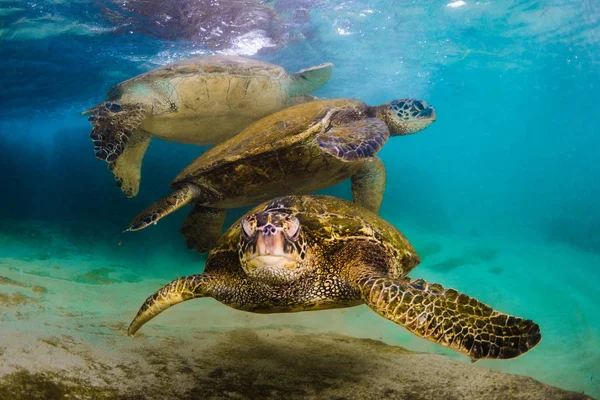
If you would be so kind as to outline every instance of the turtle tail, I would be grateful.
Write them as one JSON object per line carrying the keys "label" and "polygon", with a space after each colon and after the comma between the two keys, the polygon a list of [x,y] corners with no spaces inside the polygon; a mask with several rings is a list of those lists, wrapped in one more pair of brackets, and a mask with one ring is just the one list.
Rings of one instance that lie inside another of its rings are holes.
{"label": "turtle tail", "polygon": [[146,299],[128,328],[128,335],[132,336],[147,322],[166,309],[184,301],[200,297],[209,297],[211,290],[215,285],[214,277],[206,274],[198,274],[175,279]]}
{"label": "turtle tail", "polygon": [[291,80],[289,88],[289,94],[291,97],[298,96],[303,96],[313,91],[318,89],[331,79],[333,71],[333,63],[325,63],[320,65],[299,71],[291,75]]}
{"label": "turtle tail", "polygon": [[169,214],[190,203],[198,194],[198,190],[191,185],[185,185],[172,193],[156,202],[146,209],[132,220],[129,226],[125,231],[137,231],[143,229],[152,224],[156,224],[160,219]]}

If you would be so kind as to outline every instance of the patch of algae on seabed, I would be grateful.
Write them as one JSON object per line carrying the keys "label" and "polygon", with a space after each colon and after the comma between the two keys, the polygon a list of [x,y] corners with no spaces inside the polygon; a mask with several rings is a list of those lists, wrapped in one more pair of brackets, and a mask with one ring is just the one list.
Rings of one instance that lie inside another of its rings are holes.
{"label": "patch of algae on seabed", "polygon": [[118,281],[109,277],[109,274],[115,271],[114,269],[104,268],[98,268],[87,272],[88,273],[78,275],[74,278],[74,282],[78,282],[92,284],[112,284]]}
{"label": "patch of algae on seabed", "polygon": [[[86,365],[69,372],[58,372],[61,367],[50,372],[29,372],[22,368],[0,378],[0,399],[23,400],[93,399],[138,400],[176,399],[180,400],[241,399],[257,400],[276,399],[366,399],[413,399],[417,400],[482,398],[536,400],[554,399],[561,400],[590,399],[583,395],[547,386],[531,378],[500,373],[458,362],[436,355],[415,353],[374,340],[353,338],[332,334],[301,334],[291,329],[270,329],[255,331],[241,329],[232,331],[203,331],[192,335],[178,336],[177,331],[166,331],[161,335],[134,341],[112,343],[106,351],[88,359],[92,348],[71,349],[72,354],[79,354]],[[74,344],[71,338],[61,344],[55,341],[49,344],[54,349],[57,345],[67,350]]]}
{"label": "patch of algae on seabed", "polygon": [[[14,292],[10,294],[0,293],[0,305],[5,307],[9,307],[22,306],[28,304],[35,303],[39,303],[41,299],[28,296],[19,292]],[[0,276],[0,285],[11,286],[22,288],[30,288],[33,293],[39,294],[43,294],[47,292],[47,291],[44,287],[27,285],[17,281],[4,276]]]}
{"label": "patch of algae on seabed", "polygon": [[26,288],[30,288],[34,293],[42,294],[47,292],[46,288],[39,286],[35,286],[27,285],[4,276],[0,276],[0,285],[9,285]]}
{"label": "patch of algae on seabed", "polygon": [[[123,268],[120,268],[121,271],[113,268],[95,268],[83,274],[79,274],[73,278],[73,281],[81,283],[92,284],[96,285],[100,284],[101,285],[125,282],[131,283],[140,281],[142,279],[138,276],[133,274],[123,274]],[[118,278],[114,278],[109,275],[119,274]]]}
{"label": "patch of algae on seabed", "polygon": [[64,399],[123,400],[143,400],[144,397],[137,395],[130,396],[120,394],[113,390],[93,387],[79,380],[69,379],[53,373],[31,373],[24,370],[21,370],[16,372],[2,377],[0,381],[0,399],[23,400],[60,400]]}
{"label": "patch of algae on seabed", "polygon": [[9,307],[20,306],[32,303],[38,303],[39,299],[24,295],[18,292],[15,292],[11,294],[6,294],[0,293],[0,305],[2,306]]}

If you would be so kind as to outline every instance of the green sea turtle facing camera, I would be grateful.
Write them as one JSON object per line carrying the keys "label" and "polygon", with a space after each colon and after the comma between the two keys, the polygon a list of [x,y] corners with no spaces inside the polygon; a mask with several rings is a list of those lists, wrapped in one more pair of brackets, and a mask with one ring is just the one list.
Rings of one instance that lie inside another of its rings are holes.
{"label": "green sea turtle facing camera", "polygon": [[414,334],[466,354],[474,361],[481,358],[507,359],[516,357],[534,348],[541,340],[540,327],[532,321],[504,314],[469,296],[420,279],[414,280],[405,276],[421,262],[416,252],[400,231],[377,215],[350,202],[329,196],[285,196],[260,205],[245,215],[224,234],[207,259],[204,273],[179,278],[166,285],[146,300],[129,326],[128,334],[133,335],[147,322],[166,309],[183,301],[203,297],[211,297],[233,308],[254,313],[278,313],[350,307],[365,304],[378,314],[404,327]]}
{"label": "green sea turtle facing camera", "polygon": [[234,56],[205,56],[183,60],[157,68],[121,83],[109,91],[107,100],[84,112],[93,126],[90,136],[94,143],[96,157],[108,162],[117,184],[128,197],[137,196],[141,177],[141,163],[152,137],[188,144],[204,145],[219,143],[236,134],[258,119],[289,106],[312,100],[308,94],[324,85],[332,76],[333,64],[327,63],[289,74],[280,66],[256,60]]}
{"label": "green sea turtle facing camera", "polygon": [[189,247],[201,252],[210,250],[221,233],[226,209],[256,204],[279,196],[293,194],[308,194],[334,185],[351,177],[353,201],[376,213],[379,211],[385,188],[386,176],[384,165],[377,155],[390,136],[413,134],[425,128],[435,121],[435,110],[422,100],[410,99],[397,100],[380,106],[371,107],[356,99],[329,99],[309,102],[287,108],[259,120],[235,136],[207,151],[183,170],[172,182],[173,193],[155,203],[138,215],[130,224],[128,231],[136,231],[158,222],[161,218],[190,203],[195,205],[181,229]]}

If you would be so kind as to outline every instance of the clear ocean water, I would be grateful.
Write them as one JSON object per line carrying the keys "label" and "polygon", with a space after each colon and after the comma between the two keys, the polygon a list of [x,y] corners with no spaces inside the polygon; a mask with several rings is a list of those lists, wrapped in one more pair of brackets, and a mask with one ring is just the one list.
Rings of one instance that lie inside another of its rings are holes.
{"label": "clear ocean water", "polygon": [[[104,319],[127,325],[144,298],[172,279],[201,271],[207,256],[188,251],[178,231],[187,212],[178,212],[141,232],[122,233],[131,218],[160,197],[170,193],[168,185],[180,170],[208,148],[154,140],[144,160],[140,195],[129,200],[118,189],[105,163],[95,159],[89,135],[91,124],[79,113],[105,99],[106,91],[115,84],[156,67],[185,58],[213,54],[241,55],[278,64],[290,72],[325,62],[334,62],[333,78],[314,94],[320,97],[353,97],[375,106],[403,96],[425,99],[436,108],[437,122],[417,135],[390,139],[380,154],[389,174],[381,215],[409,237],[423,261],[410,275],[458,289],[505,312],[532,319],[541,326],[543,339],[538,347],[514,361],[478,361],[477,366],[531,377],[544,383],[600,398],[600,138],[600,3],[594,0],[521,1],[330,1],[326,0],[270,1],[164,1],[60,0],[36,1],[1,0],[0,5],[0,188],[0,282],[0,375],[41,364],[72,366],[69,360],[38,356],[27,343],[79,334],[93,345],[102,336],[92,334]],[[267,316],[243,315],[209,300],[196,300],[153,322],[158,327],[176,326],[181,335],[196,329],[257,329],[268,326],[292,326],[310,332],[333,332],[354,337],[371,338],[416,351],[437,353],[467,364],[468,358],[416,337],[365,308]],[[350,199],[350,184],[346,182],[322,192]],[[228,214],[227,226],[247,210],[242,208]],[[128,340],[123,329],[114,335]],[[32,294],[29,286],[45,289]]]}

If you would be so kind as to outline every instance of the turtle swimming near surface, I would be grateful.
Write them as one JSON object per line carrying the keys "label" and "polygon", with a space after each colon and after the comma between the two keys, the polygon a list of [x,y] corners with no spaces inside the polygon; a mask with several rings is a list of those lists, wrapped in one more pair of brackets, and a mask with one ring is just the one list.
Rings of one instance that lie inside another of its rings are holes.
{"label": "turtle swimming near surface", "polygon": [[183,60],[157,68],[121,83],[111,89],[108,93],[108,100],[84,112],[93,126],[90,136],[94,143],[96,157],[108,162],[118,184],[129,198],[138,194],[142,160],[152,137],[188,144],[205,145],[218,143],[238,133],[256,120],[289,106],[313,99],[307,94],[319,88],[332,77],[332,63],[327,63],[289,75],[282,67],[265,62],[234,56],[206,56]]}
{"label": "turtle swimming near surface", "polygon": [[130,224],[128,231],[140,230],[187,204],[193,203],[194,207],[181,229],[189,247],[201,252],[210,250],[222,232],[226,209],[251,205],[283,195],[312,193],[351,178],[353,198],[356,202],[374,212],[378,212],[384,193],[386,177],[384,165],[376,155],[390,136],[412,134],[425,128],[435,121],[435,110],[424,101],[413,99],[401,99],[379,106],[371,107],[356,99],[329,99],[309,102],[287,108],[257,121],[237,135],[209,150],[185,168],[172,182],[173,193],[155,203],[138,215]]}
{"label": "turtle swimming near surface", "polygon": [[226,305],[240,310],[258,313],[291,312],[349,307],[365,304],[378,314],[404,327],[414,334],[466,354],[474,361],[481,358],[504,359],[517,357],[535,347],[541,340],[540,327],[532,321],[498,312],[482,302],[436,283],[428,283],[421,279],[414,280],[405,276],[421,262],[416,252],[400,231],[374,213],[347,201],[327,196],[286,196],[260,205],[245,215],[224,234],[209,256],[203,273],[179,278],[166,285],[147,299],[129,326],[128,333],[132,336],[148,321],[164,310],[183,301],[203,297],[211,297]]}

